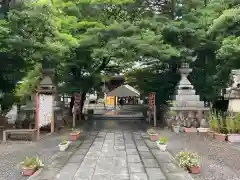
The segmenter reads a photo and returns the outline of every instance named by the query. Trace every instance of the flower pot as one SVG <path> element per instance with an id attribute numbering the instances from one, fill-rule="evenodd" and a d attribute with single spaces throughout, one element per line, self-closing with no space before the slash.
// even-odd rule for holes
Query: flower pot
<path id="1" fill-rule="evenodd" d="M 240 142 L 240 134 L 228 134 L 228 141 L 233 143 L 238 142 Z"/>
<path id="2" fill-rule="evenodd" d="M 22 170 L 22 174 L 25 176 L 30 176 L 34 174 L 36 172 L 36 168 L 34 167 L 23 167 Z"/>
<path id="3" fill-rule="evenodd" d="M 161 144 L 158 142 L 156 142 L 157 145 L 160 150 L 164 152 L 165 150 L 166 152 L 167 145 L 165 144 Z"/>
<path id="4" fill-rule="evenodd" d="M 201 133 L 205 133 L 209 131 L 209 128 L 197 128 L 197 131 Z"/>
<path id="5" fill-rule="evenodd" d="M 80 132 L 72 132 L 71 134 L 70 132 L 71 138 L 72 141 L 76 141 L 80 136 Z"/>
<path id="6" fill-rule="evenodd" d="M 200 166 L 194 166 L 192 167 L 188 167 L 188 171 L 193 174 L 199 174 L 201 170 Z"/>
<path id="7" fill-rule="evenodd" d="M 216 140 L 221 141 L 225 141 L 226 139 L 227 134 L 226 136 L 226 134 L 222 134 L 214 133 L 214 136 Z"/>
<path id="8" fill-rule="evenodd" d="M 185 128 L 185 127 L 180 126 L 179 131 L 180 132 L 184 132 Z"/>
<path id="9" fill-rule="evenodd" d="M 65 144 L 60 144 L 58 145 L 60 150 L 61 151 L 65 151 L 68 147 L 70 143 L 68 142 Z"/>
<path id="10" fill-rule="evenodd" d="M 207 132 L 208 136 L 212 138 L 214 138 L 215 132 L 211 130 L 210 130 L 208 131 Z"/>
<path id="11" fill-rule="evenodd" d="M 173 127 L 173 131 L 178 134 L 180 130 L 180 126 L 175 125 L 171 126 Z"/>
<path id="12" fill-rule="evenodd" d="M 153 142 L 157 141 L 158 137 L 157 138 L 157 134 L 151 134 L 150 137 L 151 141 L 155 141 Z"/>
<path id="13" fill-rule="evenodd" d="M 185 128 L 185 132 L 197 132 L 197 129 L 195 128 Z"/>
<path id="14" fill-rule="evenodd" d="M 153 130 L 148 130 L 147 133 L 149 136 L 156 134 L 157 133 Z"/>

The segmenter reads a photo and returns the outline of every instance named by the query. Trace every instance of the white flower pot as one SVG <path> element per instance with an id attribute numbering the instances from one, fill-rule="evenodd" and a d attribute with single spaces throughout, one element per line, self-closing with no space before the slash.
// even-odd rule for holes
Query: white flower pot
<path id="1" fill-rule="evenodd" d="M 203 128 L 199 127 L 201 128 L 197 128 L 198 132 L 208 132 L 209 130 L 209 128 Z"/>
<path id="2" fill-rule="evenodd" d="M 59 146 L 58 144 L 60 151 L 65 151 L 68 147 L 70 143 L 69 140 L 67 143 L 62 145 L 63 144 L 59 144 Z"/>
<path id="3" fill-rule="evenodd" d="M 228 141 L 233 143 L 237 143 L 235 142 L 239 143 L 240 141 L 240 134 L 228 134 Z"/>
<path id="4" fill-rule="evenodd" d="M 167 145 L 165 144 L 161 144 L 158 142 L 156 142 L 156 143 L 158 147 L 161 151 L 166 151 Z"/>
<path id="5" fill-rule="evenodd" d="M 180 126 L 173 125 L 172 128 L 173 126 L 173 131 L 178 134 L 180 130 Z"/>

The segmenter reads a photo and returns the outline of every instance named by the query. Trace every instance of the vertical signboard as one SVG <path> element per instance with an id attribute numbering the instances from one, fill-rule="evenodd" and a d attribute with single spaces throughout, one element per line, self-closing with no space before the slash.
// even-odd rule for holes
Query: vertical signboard
<path id="1" fill-rule="evenodd" d="M 149 114 L 150 118 L 152 114 L 153 116 L 154 122 L 154 126 L 156 126 L 156 108 L 155 99 L 156 95 L 155 92 L 151 92 L 153 93 L 150 93 L 149 98 L 149 103 L 148 101 L 149 105 Z"/>
<path id="2" fill-rule="evenodd" d="M 53 97 L 54 96 L 45 94 L 37 93 L 36 92 L 35 102 L 36 106 L 35 123 L 35 127 L 37 130 L 37 139 L 39 139 L 40 133 L 40 128 L 47 125 L 51 124 L 51 132 L 52 130 L 54 121 L 52 120 L 53 110 Z"/>
<path id="3" fill-rule="evenodd" d="M 53 109 L 52 105 L 53 101 L 53 97 L 52 95 L 40 94 L 39 95 L 39 111 L 38 116 L 39 124 L 39 128 L 43 126 L 45 126 L 49 124 L 51 124 L 52 120 Z"/>

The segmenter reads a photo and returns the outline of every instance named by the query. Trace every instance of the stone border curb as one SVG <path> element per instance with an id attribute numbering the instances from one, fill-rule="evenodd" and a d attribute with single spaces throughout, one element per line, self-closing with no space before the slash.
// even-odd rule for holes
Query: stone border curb
<path id="1" fill-rule="evenodd" d="M 29 180 L 33 180 L 42 172 L 43 168 L 38 169 L 33 175 L 32 175 L 28 178 L 26 179 Z"/>

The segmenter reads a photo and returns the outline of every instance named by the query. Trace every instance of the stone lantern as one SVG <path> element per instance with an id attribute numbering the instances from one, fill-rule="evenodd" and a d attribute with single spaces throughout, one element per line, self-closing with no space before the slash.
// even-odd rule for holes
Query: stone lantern
<path id="1" fill-rule="evenodd" d="M 41 127 L 49 127 L 50 124 L 51 130 L 53 133 L 54 129 L 56 129 L 63 125 L 63 119 L 64 103 L 60 101 L 60 96 L 57 94 L 56 87 L 53 82 L 52 79 L 54 79 L 54 69 L 45 67 L 43 70 L 43 76 L 42 80 L 39 85 L 37 90 L 36 91 L 38 96 L 45 95 L 51 95 L 52 99 L 51 103 L 49 102 L 48 102 L 44 105 L 41 101 L 41 108 L 45 108 L 49 109 L 50 108 L 52 109 L 51 120 L 49 123 L 45 122 L 44 124 L 42 121 Z M 38 120 L 38 122 L 35 120 L 39 118 L 36 118 L 37 113 L 36 109 L 39 109 L 39 102 L 38 100 L 36 104 L 36 96 L 32 94 L 30 99 L 25 105 L 20 108 L 20 121 L 23 121 L 27 119 L 31 122 L 30 123 L 31 128 L 41 128 L 38 126 L 40 122 Z M 41 110 L 44 111 L 39 113 L 39 114 L 43 114 L 45 110 Z"/>
<path id="2" fill-rule="evenodd" d="M 199 95 L 196 95 L 196 92 L 193 86 L 187 78 L 187 77 L 192 71 L 192 70 L 187 62 L 183 62 L 179 71 L 181 74 L 181 79 L 178 85 L 177 89 L 176 100 L 173 104 L 173 107 L 171 107 L 171 110 L 176 112 L 178 116 L 178 118 L 185 127 L 190 127 L 195 126 L 199 127 L 199 126 L 204 114 L 210 110 L 207 106 L 206 108 L 203 100 L 202 102 Z"/>

